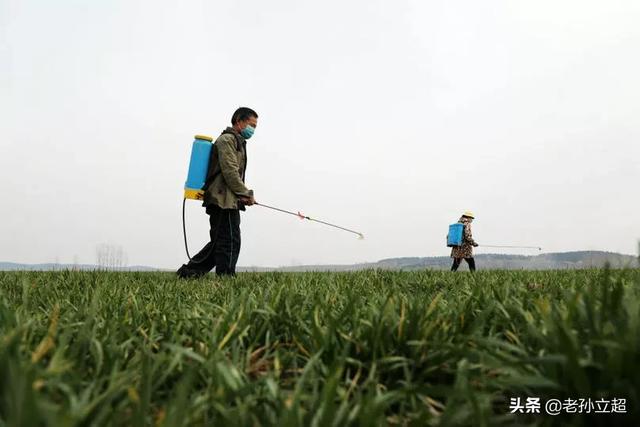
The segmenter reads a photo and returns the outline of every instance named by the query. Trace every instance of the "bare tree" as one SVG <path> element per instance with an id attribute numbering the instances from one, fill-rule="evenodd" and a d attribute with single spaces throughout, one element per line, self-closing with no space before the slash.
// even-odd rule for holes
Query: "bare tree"
<path id="1" fill-rule="evenodd" d="M 126 267 L 128 261 L 127 256 L 122 246 L 104 243 L 96 245 L 96 263 L 100 269 L 121 269 Z"/>

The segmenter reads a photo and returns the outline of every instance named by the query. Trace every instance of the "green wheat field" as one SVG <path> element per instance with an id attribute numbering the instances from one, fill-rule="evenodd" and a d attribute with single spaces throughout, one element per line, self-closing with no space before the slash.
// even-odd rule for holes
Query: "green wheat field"
<path id="1" fill-rule="evenodd" d="M 91 272 L 0 272 L 0 426 L 84 426 L 97 425 L 170 426 L 193 425 L 230 426 L 589 425 L 635 425 L 640 419 L 640 270 L 591 270 L 569 271 L 487 271 L 475 273 L 366 271 L 349 273 L 242 273 L 236 278 L 218 279 L 214 276 L 191 281 L 178 281 L 172 273 Z M 510 402 L 515 397 L 549 399 L 626 399 L 626 414 L 539 414 L 511 413 Z"/>

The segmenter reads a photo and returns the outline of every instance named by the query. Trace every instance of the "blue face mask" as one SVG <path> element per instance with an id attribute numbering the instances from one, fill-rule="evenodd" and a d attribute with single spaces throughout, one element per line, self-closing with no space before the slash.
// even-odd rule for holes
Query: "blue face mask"
<path id="1" fill-rule="evenodd" d="M 240 132 L 243 138 L 248 139 L 254 134 L 255 130 L 255 128 L 249 125 L 247 125 L 244 129 L 240 130 L 242 131 Z"/>

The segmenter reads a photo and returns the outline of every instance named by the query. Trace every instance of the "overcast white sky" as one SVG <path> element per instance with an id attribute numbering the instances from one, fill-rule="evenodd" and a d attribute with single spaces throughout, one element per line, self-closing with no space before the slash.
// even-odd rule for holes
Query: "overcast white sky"
<path id="1" fill-rule="evenodd" d="M 181 201 L 194 133 L 218 135 L 239 105 L 255 108 L 260 116 L 258 130 L 249 143 L 247 182 L 257 200 L 362 231 L 368 237 L 362 242 L 348 234 L 255 206 L 242 216 L 243 245 L 239 265 L 275 266 L 308 263 L 351 263 L 391 257 L 449 255 L 444 240 L 448 226 L 465 210 L 475 211 L 474 235 L 479 243 L 502 245 L 540 245 L 546 252 L 594 249 L 634 253 L 640 232 L 640 119 L 640 1 L 518 1 L 326 0 L 162 1 L 0 0 L 0 261 L 34 263 L 55 261 L 93 263 L 99 242 L 123 246 L 131 264 L 175 268 L 185 261 L 181 223 Z M 187 215 L 191 251 L 197 251 L 208 239 L 208 220 L 198 201 L 189 203 Z"/>

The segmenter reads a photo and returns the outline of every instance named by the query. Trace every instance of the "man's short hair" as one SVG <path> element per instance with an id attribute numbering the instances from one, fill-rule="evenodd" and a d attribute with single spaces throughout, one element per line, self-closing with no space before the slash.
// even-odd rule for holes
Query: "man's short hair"
<path id="1" fill-rule="evenodd" d="M 249 108 L 245 107 L 239 107 L 234 113 L 231 120 L 232 125 L 235 125 L 238 121 L 242 121 L 247 120 L 253 117 L 258 118 L 258 114 L 253 110 Z"/>

